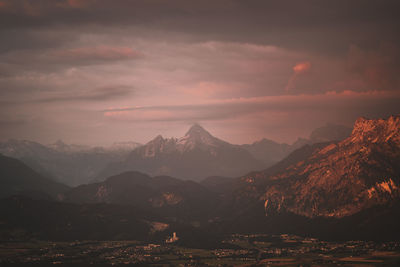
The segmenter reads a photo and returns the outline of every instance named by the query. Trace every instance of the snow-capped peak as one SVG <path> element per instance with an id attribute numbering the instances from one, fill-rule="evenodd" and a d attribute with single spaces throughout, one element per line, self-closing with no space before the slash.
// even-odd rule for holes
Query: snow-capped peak
<path id="1" fill-rule="evenodd" d="M 179 138 L 167 138 L 165 139 L 160 135 L 155 138 L 139 149 L 137 152 L 142 154 L 145 158 L 154 157 L 160 153 L 172 153 L 177 152 L 181 153 L 195 149 L 205 150 L 208 151 L 215 152 L 216 147 L 223 145 L 229 144 L 213 136 L 207 131 L 203 127 L 196 123 L 191 127 L 183 137 Z"/>
<path id="2" fill-rule="evenodd" d="M 199 147 L 199 146 L 203 148 L 208 147 L 215 147 L 222 143 L 222 141 L 217 138 L 213 136 L 201 126 L 200 125 L 196 123 L 189 129 L 185 136 L 178 139 L 178 143 L 176 143 L 180 146 L 180 150 L 184 151 L 194 149 L 195 147 Z"/>
<path id="3" fill-rule="evenodd" d="M 196 123 L 192 125 L 185 135 L 185 136 L 202 135 L 212 135 L 207 131 L 202 127 L 202 126 L 197 123 Z"/>

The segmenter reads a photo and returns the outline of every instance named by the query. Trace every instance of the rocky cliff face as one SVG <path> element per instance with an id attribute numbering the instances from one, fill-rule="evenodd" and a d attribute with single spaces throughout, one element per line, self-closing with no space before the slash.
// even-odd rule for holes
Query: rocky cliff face
<path id="1" fill-rule="evenodd" d="M 361 118 L 356 121 L 351 136 L 342 141 L 315 147 L 305 159 L 295 162 L 276 172 L 266 171 L 251 174 L 241 179 L 242 188 L 237 196 L 249 196 L 257 201 L 262 201 L 267 215 L 279 212 L 286 211 L 309 217 L 321 216 L 338 218 L 354 214 L 368 208 L 381 204 L 386 204 L 399 199 L 400 195 L 400 116 L 393 116 L 386 120 L 382 119 L 372 120 Z"/>
<path id="2" fill-rule="evenodd" d="M 347 139 L 345 143 L 349 144 L 350 143 L 388 143 L 386 142 L 397 144 L 398 147 L 400 143 L 400 115 L 396 116 L 392 116 L 385 120 L 384 119 L 370 120 L 363 118 L 359 118 L 356 122 L 353 129 L 352 133 L 351 138 Z"/>

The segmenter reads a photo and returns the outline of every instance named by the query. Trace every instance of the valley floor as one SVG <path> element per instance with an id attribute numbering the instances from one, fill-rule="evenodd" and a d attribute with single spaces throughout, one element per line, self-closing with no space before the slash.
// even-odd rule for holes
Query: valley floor
<path id="1" fill-rule="evenodd" d="M 400 242 L 375 242 L 363 241 L 327 242 L 312 238 L 304 238 L 292 235 L 241 235 L 237 234 L 228 237 L 221 242 L 221 248 L 203 249 L 182 247 L 177 244 L 152 244 L 135 241 L 84 241 L 66 242 L 32 241 L 25 242 L 17 241 L 0 241 L 0 266 L 7 266 L 155 266 L 289 266 L 400 266 Z"/>

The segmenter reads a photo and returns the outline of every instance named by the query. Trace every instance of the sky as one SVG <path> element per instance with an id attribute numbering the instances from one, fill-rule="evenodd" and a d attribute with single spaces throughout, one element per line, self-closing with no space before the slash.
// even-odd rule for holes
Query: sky
<path id="1" fill-rule="evenodd" d="M 180 0 L 0 0 L 0 140 L 15 139 L 26 139 L 48 144 L 60 139 L 68 143 L 95 145 L 105 145 L 121 141 L 148 142 L 160 133 L 165 137 L 181 137 L 193 123 L 199 123 L 217 137 L 235 144 L 251 143 L 262 138 L 291 143 L 299 137 L 307 137 L 313 129 L 328 123 L 333 123 L 351 126 L 358 117 L 377 118 L 400 113 L 400 33 L 399 1 L 371 1 L 367 0 L 339 1 L 308 0 L 298 1 Z"/>

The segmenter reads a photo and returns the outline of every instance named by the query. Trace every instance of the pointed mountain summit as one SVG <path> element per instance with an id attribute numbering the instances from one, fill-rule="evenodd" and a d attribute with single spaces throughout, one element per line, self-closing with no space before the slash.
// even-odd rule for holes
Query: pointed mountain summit
<path id="1" fill-rule="evenodd" d="M 221 140 L 217 138 L 212 135 L 200 125 L 196 123 L 188 130 L 184 137 L 179 138 L 177 142 L 178 148 L 181 151 L 189 151 L 195 149 L 209 150 L 219 146 L 230 145 L 230 144 Z"/>
<path id="2" fill-rule="evenodd" d="M 199 141 L 203 141 L 207 139 L 217 139 L 214 137 L 200 125 L 196 123 L 197 124 L 192 125 L 185 135 L 185 137 L 186 137 L 198 140 Z"/>
<path id="3" fill-rule="evenodd" d="M 210 133 L 203 128 L 200 124 L 196 123 L 194 123 L 190 128 L 185 135 L 185 136 L 202 135 L 211 135 Z"/>
<path id="4" fill-rule="evenodd" d="M 196 123 L 186 132 L 185 136 L 178 138 L 164 138 L 160 135 L 155 138 L 146 144 L 134 150 L 128 157 L 126 161 L 110 165 L 99 179 L 102 180 L 110 176 L 126 171 L 137 171 L 144 172 L 151 175 L 168 175 L 185 179 L 201 179 L 210 176 L 239 176 L 253 170 L 261 169 L 264 167 L 262 163 L 256 159 L 247 151 L 240 146 L 228 143 L 217 138 L 212 135 L 200 125 Z"/>

